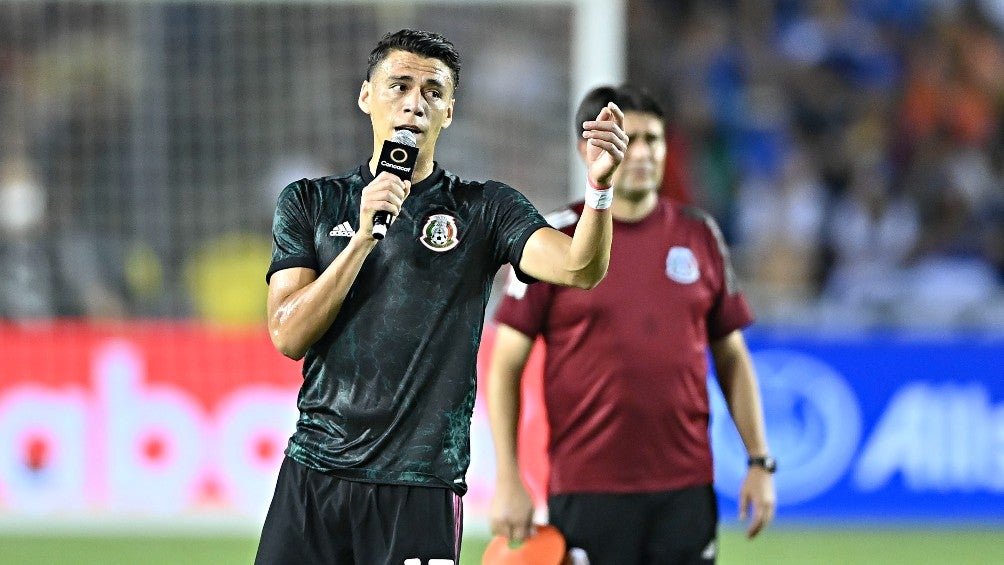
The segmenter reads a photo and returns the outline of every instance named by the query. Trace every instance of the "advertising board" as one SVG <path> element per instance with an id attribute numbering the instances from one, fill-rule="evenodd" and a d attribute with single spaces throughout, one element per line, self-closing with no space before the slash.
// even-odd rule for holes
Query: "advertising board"
<path id="1" fill-rule="evenodd" d="M 233 331 L 171 321 L 107 326 L 60 322 L 37 326 L 0 325 L 0 522 L 31 518 L 70 522 L 98 519 L 167 523 L 206 518 L 258 527 L 269 502 L 285 444 L 295 424 L 300 365 L 277 354 L 263 329 Z M 1004 336 L 871 334 L 824 336 L 760 331 L 747 334 L 761 384 L 769 443 L 780 464 L 776 476 L 779 520 L 892 521 L 1004 521 Z M 494 480 L 494 458 L 484 399 L 484 370 L 495 332 L 490 325 L 485 332 L 479 364 L 480 391 L 472 421 L 472 460 L 464 509 L 472 522 L 486 518 Z M 734 517 L 735 499 L 745 468 L 745 453 L 713 377 L 709 379 L 716 478 L 724 522 Z M 546 420 L 539 402 L 542 352 L 537 349 L 531 359 L 525 383 L 521 454 L 528 484 L 538 498 L 543 495 L 546 479 Z"/>

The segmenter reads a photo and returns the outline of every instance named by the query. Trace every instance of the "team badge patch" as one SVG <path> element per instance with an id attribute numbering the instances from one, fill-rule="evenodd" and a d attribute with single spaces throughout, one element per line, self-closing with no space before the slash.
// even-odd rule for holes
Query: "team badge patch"
<path id="1" fill-rule="evenodd" d="M 459 242 L 457 225 L 454 217 L 444 214 L 434 214 L 428 218 L 422 230 L 421 243 L 429 249 L 438 252 L 445 252 L 455 247 Z"/>
<path id="2" fill-rule="evenodd" d="M 698 263 L 695 255 L 688 247 L 674 246 L 669 251 L 666 258 L 666 273 L 669 278 L 681 284 L 690 284 L 696 282 L 700 275 Z"/>

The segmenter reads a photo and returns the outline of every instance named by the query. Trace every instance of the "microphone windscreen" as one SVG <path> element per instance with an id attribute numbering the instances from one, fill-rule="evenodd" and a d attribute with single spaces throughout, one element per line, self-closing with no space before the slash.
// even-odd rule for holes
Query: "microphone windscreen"
<path id="1" fill-rule="evenodd" d="M 400 130 L 396 130 L 390 141 L 411 147 L 417 147 L 417 140 L 413 132 L 404 129 Z"/>

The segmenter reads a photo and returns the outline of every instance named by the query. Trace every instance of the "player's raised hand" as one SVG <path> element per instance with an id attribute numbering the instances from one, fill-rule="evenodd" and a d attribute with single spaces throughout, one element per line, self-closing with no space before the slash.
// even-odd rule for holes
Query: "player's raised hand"
<path id="1" fill-rule="evenodd" d="M 628 137 L 623 130 L 624 114 L 616 104 L 610 102 L 600 111 L 595 120 L 583 122 L 583 138 L 587 140 L 585 160 L 587 164 L 589 179 L 596 186 L 609 186 L 614 173 L 624 157 L 628 142 Z"/>

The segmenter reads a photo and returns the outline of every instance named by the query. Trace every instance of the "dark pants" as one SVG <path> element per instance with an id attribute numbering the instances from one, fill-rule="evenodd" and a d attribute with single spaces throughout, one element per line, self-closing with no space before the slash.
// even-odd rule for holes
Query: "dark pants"
<path id="1" fill-rule="evenodd" d="M 378 484 L 349 481 L 313 470 L 287 458 L 282 463 L 273 499 L 266 517 L 255 561 L 255 565 L 354 565 L 451 564 L 458 562 L 462 530 L 462 504 L 459 496 L 447 488 Z"/>
<path id="2" fill-rule="evenodd" d="M 549 498 L 549 521 L 564 534 L 569 548 L 578 547 L 585 550 L 590 560 L 590 565 L 703 565 L 715 563 L 717 552 L 717 501 L 711 485 L 654 493 L 610 494 L 582 493 L 554 495 Z"/>

